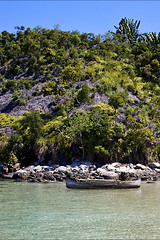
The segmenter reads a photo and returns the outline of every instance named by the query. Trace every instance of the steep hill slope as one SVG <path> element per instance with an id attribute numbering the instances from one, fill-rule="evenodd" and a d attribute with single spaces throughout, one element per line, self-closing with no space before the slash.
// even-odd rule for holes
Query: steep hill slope
<path id="1" fill-rule="evenodd" d="M 160 48 L 158 35 L 157 42 L 148 40 L 148 35 L 140 36 L 136 29 L 136 37 L 131 37 L 127 31 L 123 32 L 119 30 L 122 24 L 131 24 L 127 20 L 121 21 L 116 33 L 108 33 L 103 36 L 95 36 L 91 33 L 64 32 L 57 29 L 51 30 L 43 29 L 38 27 L 32 30 L 28 28 L 18 27 L 16 35 L 5 31 L 1 32 L 0 41 L 0 126 L 0 161 L 7 162 L 18 161 L 26 165 L 37 159 L 44 162 L 62 163 L 67 164 L 73 159 L 78 158 L 87 159 L 102 164 L 115 161 L 126 162 L 145 162 L 159 160 L 160 148 L 159 134 L 160 130 L 160 85 Z"/>

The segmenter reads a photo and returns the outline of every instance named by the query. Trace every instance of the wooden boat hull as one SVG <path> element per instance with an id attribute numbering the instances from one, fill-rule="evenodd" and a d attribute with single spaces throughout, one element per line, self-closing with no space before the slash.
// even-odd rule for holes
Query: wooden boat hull
<path id="1" fill-rule="evenodd" d="M 69 188 L 86 189 L 104 188 L 139 188 L 141 185 L 141 179 L 140 179 L 133 181 L 127 181 L 113 180 L 95 179 L 79 179 L 78 181 L 74 181 L 68 178 L 66 180 L 66 187 Z"/>

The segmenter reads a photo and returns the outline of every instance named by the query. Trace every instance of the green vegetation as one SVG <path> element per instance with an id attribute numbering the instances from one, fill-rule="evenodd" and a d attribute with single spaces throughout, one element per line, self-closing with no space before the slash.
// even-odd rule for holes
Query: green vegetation
<path id="1" fill-rule="evenodd" d="M 157 161 L 160 157 L 160 44 L 160 33 L 139 33 L 140 21 L 122 18 L 115 33 L 109 32 L 103 36 L 96 36 L 92 33 L 85 33 L 81 34 L 77 31 L 67 32 L 62 31 L 57 28 L 49 30 L 38 27 L 33 29 L 21 27 L 16 27 L 16 34 L 3 31 L 0 36 L 0 90 L 3 95 L 11 93 L 11 101 L 20 107 L 26 106 L 28 98 L 22 93 L 36 87 L 32 93 L 33 97 L 41 94 L 44 98 L 51 94 L 54 107 L 52 114 L 46 114 L 37 110 L 26 112 L 21 117 L 11 116 L 6 113 L 0 113 L 0 162 L 14 162 L 18 161 L 25 165 L 29 164 L 40 156 L 44 161 L 51 160 L 55 163 L 60 163 L 64 158 L 68 164 L 74 158 L 88 159 L 101 164 L 114 161 L 140 163 L 146 164 L 150 161 Z M 37 83 L 41 88 L 40 93 L 36 85 Z M 7 128 L 11 130 L 9 134 Z"/>
<path id="2" fill-rule="evenodd" d="M 89 104 L 91 102 L 89 94 L 90 93 L 90 89 L 87 83 L 86 82 L 82 85 L 82 89 L 78 92 L 77 98 L 80 103 L 88 102 Z"/>

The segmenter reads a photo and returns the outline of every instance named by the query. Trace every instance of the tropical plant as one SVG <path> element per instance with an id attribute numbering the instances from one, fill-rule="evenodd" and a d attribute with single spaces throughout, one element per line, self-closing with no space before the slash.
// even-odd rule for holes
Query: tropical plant
<path id="1" fill-rule="evenodd" d="M 119 34 L 123 36 L 124 40 L 125 41 L 129 41 L 129 43 L 134 44 L 137 42 L 139 35 L 139 31 L 138 29 L 140 25 L 140 21 L 135 21 L 132 19 L 128 19 L 125 17 L 124 19 L 123 17 L 119 23 L 119 27 L 115 26 L 114 26 L 116 29 L 116 34 Z"/>
<path id="2" fill-rule="evenodd" d="M 158 46 L 160 43 L 160 33 L 157 34 L 156 32 L 150 32 L 152 33 L 147 33 L 143 34 L 141 38 L 142 40 L 151 51 L 155 51 Z"/>

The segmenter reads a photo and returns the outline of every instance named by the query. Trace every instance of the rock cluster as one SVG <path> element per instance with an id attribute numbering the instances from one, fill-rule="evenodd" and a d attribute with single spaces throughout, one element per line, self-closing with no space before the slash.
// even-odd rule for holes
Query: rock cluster
<path id="1" fill-rule="evenodd" d="M 84 179 L 88 178 L 95 179 L 114 179 L 127 180 L 136 179 L 140 177 L 142 180 L 149 181 L 153 181 L 160 180 L 160 163 L 152 163 L 147 166 L 140 164 L 132 165 L 134 164 L 123 164 L 115 162 L 115 163 L 103 165 L 102 167 L 97 167 L 92 164 L 86 164 L 82 163 L 78 165 L 75 164 L 64 166 L 55 165 L 51 166 L 42 166 L 38 165 L 36 166 L 32 165 L 21 169 L 19 164 L 5 166 L 1 166 L 0 177 L 6 179 L 14 179 L 17 181 L 42 182 L 46 182 L 63 181 L 68 177 L 75 179 Z"/>

